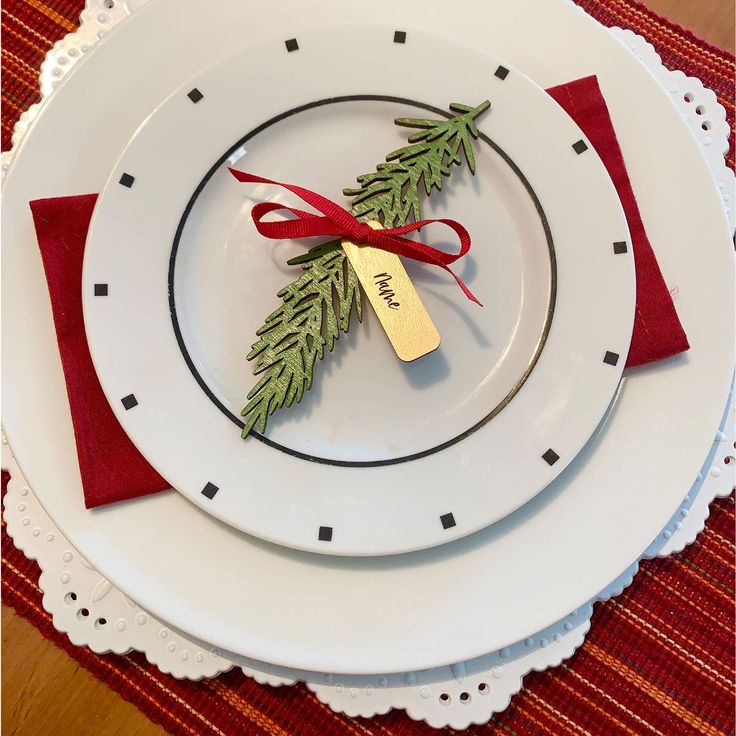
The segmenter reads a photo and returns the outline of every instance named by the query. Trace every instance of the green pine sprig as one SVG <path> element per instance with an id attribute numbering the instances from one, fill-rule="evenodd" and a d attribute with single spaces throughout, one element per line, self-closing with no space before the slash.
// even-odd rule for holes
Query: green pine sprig
<path id="1" fill-rule="evenodd" d="M 312 386 L 316 361 L 324 357 L 326 349 L 331 352 L 341 332 L 348 333 L 353 307 L 360 322 L 362 318 L 361 296 L 358 279 L 337 239 L 318 247 L 288 262 L 302 265 L 303 273 L 298 279 L 277 293 L 284 303 L 265 320 L 246 359 L 256 361 L 254 372 L 260 378 L 248 394 L 248 402 L 241 414 L 244 418 L 243 438 L 255 428 L 262 433 L 266 430 L 268 417 L 277 410 L 298 403 Z M 420 219 L 420 187 L 429 196 L 433 189 L 441 190 L 444 177 L 450 175 L 452 165 L 462 165 L 462 153 L 472 174 L 476 173 L 472 142 L 478 136 L 476 118 L 491 106 L 485 101 L 475 108 L 453 102 L 449 107 L 456 115 L 444 120 L 398 118 L 396 124 L 420 130 L 408 137 L 408 145 L 390 153 L 376 171 L 358 177 L 359 188 L 346 188 L 343 194 L 352 197 L 352 214 L 362 221 L 376 220 L 387 228 L 403 225 L 411 219 Z"/>
<path id="2" fill-rule="evenodd" d="M 341 331 L 348 332 L 353 305 L 359 321 L 363 318 L 357 277 L 341 250 L 335 250 L 306 264 L 302 276 L 277 293 L 284 303 L 267 318 L 266 322 L 256 333 L 259 337 L 247 357 L 248 361 L 257 358 L 254 374 L 262 376 L 248 394 L 249 402 L 241 414 L 247 417 L 243 431 L 243 437 L 256 425 L 259 432 L 265 432 L 268 416 L 278 409 L 300 402 L 306 390 L 311 389 L 315 360 L 323 358 L 325 349 L 332 351 Z"/>

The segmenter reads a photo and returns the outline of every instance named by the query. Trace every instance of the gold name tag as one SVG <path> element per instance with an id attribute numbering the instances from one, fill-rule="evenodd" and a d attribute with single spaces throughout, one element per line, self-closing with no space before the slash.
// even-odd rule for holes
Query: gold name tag
<path id="1" fill-rule="evenodd" d="M 398 256 L 383 250 L 343 240 L 342 246 L 377 316 L 397 355 L 402 361 L 411 362 L 437 349 L 440 344 L 440 336 L 404 267 Z M 374 229 L 381 229 L 381 224 L 370 221 L 369 225 Z"/>

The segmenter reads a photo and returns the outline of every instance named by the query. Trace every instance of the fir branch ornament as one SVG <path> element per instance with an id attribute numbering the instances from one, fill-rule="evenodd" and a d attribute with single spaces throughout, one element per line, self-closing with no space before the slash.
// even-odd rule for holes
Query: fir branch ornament
<path id="1" fill-rule="evenodd" d="M 270 314 L 256 333 L 257 338 L 246 358 L 255 361 L 254 375 L 261 377 L 247 395 L 248 402 L 241 414 L 244 418 L 243 439 L 253 431 L 266 432 L 268 417 L 278 410 L 300 402 L 313 383 L 316 362 L 334 349 L 341 332 L 348 333 L 354 310 L 358 321 L 362 321 L 362 298 L 358 278 L 338 239 L 321 245 L 287 262 L 291 265 L 302 265 L 303 274 L 277 293 L 284 303 Z M 464 157 L 472 174 L 477 168 L 471 142 L 479 135 L 475 120 L 491 106 L 487 100 L 475 107 L 454 103 L 450 104 L 451 117 L 439 120 L 408 118 L 397 118 L 395 124 L 419 130 L 409 136 L 407 145 L 390 153 L 375 171 L 357 177 L 359 188 L 345 188 L 344 194 L 352 198 L 351 213 L 362 222 L 379 222 L 385 228 L 393 228 L 420 219 L 420 189 L 428 195 L 442 189 L 444 177 L 449 177 L 453 166 L 461 166 Z"/>

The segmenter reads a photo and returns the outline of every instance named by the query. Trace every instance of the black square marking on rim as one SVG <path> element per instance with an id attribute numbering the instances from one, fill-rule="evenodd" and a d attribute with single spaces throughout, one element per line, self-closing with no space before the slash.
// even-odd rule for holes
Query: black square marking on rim
<path id="1" fill-rule="evenodd" d="M 104 283 L 95 283 L 94 286 L 94 296 L 108 296 L 108 284 Z"/>
<path id="2" fill-rule="evenodd" d="M 572 146 L 576 153 L 579 155 L 588 150 L 588 146 L 583 140 L 579 140 Z"/>
<path id="3" fill-rule="evenodd" d="M 195 104 L 199 102 L 204 97 L 203 93 L 195 87 L 191 91 L 187 93 L 188 98 Z"/>
<path id="4" fill-rule="evenodd" d="M 611 351 L 606 351 L 603 361 L 605 363 L 612 366 L 616 366 L 620 357 L 619 354 L 615 353 Z"/>
<path id="5" fill-rule="evenodd" d="M 297 40 L 294 38 L 285 41 L 285 45 L 288 52 L 292 52 L 298 50 L 299 48 Z"/>
<path id="6" fill-rule="evenodd" d="M 394 34 L 394 43 L 405 44 L 406 40 L 406 35 L 407 35 L 405 31 L 400 31 L 396 30 Z"/>
<path id="7" fill-rule="evenodd" d="M 456 526 L 456 522 L 453 513 L 447 513 L 440 516 L 440 520 L 442 524 L 443 529 L 448 529 Z"/>
<path id="8" fill-rule="evenodd" d="M 125 172 L 121 177 L 119 181 L 120 184 L 128 188 L 132 187 L 135 180 L 133 176 Z"/>
<path id="9" fill-rule="evenodd" d="M 613 248 L 614 254 L 623 254 L 627 253 L 628 248 L 627 247 L 627 243 L 624 241 L 613 242 Z"/>
<path id="10" fill-rule="evenodd" d="M 550 448 L 541 457 L 551 466 L 559 460 L 559 455 L 555 451 Z"/>
<path id="11" fill-rule="evenodd" d="M 219 487 L 208 481 L 200 493 L 210 500 L 212 500 L 219 490 Z"/>
<path id="12" fill-rule="evenodd" d="M 319 541 L 324 541 L 328 542 L 332 541 L 333 528 L 328 526 L 320 526 L 319 528 L 318 537 Z"/>
<path id="13" fill-rule="evenodd" d="M 509 73 L 508 69 L 501 65 L 495 71 L 494 75 L 501 80 L 505 80 Z"/>
<path id="14" fill-rule="evenodd" d="M 137 406 L 138 402 L 134 394 L 130 394 L 121 399 L 121 402 L 126 410 L 129 410 Z"/>

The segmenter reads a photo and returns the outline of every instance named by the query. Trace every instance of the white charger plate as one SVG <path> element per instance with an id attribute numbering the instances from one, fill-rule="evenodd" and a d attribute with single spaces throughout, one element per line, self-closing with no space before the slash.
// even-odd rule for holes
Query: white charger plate
<path id="1" fill-rule="evenodd" d="M 82 288 L 89 346 L 105 393 L 125 431 L 171 485 L 218 518 L 258 537 L 299 549 L 335 554 L 384 555 L 430 547 L 473 533 L 513 511 L 550 483 L 578 453 L 605 414 L 620 381 L 632 330 L 635 301 L 634 265 L 624 213 L 604 165 L 569 116 L 539 86 L 493 57 L 448 38 L 413 30 L 395 42 L 393 26 L 359 24 L 305 30 L 287 46 L 280 35 L 248 47 L 185 83 L 143 123 L 116 164 L 97 204 L 87 244 Z M 489 97 L 492 107 L 479 118 L 475 177 L 464 167 L 455 167 L 440 196 L 423 199 L 424 217 L 454 217 L 470 229 L 475 245 L 460 269 L 486 307 L 471 305 L 452 279 L 411 263 L 408 267 L 443 338 L 438 352 L 405 366 L 396 357 L 367 303 L 365 320 L 316 367 L 317 383 L 298 407 L 270 418 L 267 435 L 241 440 L 239 413 L 255 380 L 244 357 L 264 319 L 277 306 L 276 292 L 300 275 L 284 261 L 304 251 L 304 244 L 267 245 L 249 220 L 254 199 L 288 199 L 271 187 L 243 187 L 227 171 L 230 165 L 284 181 L 299 183 L 342 202 L 341 187 L 406 143 L 407 131 L 393 124 L 395 117 L 441 117 L 453 99 L 474 106 Z M 268 67 L 268 77 L 259 82 L 248 71 Z"/>
<path id="2" fill-rule="evenodd" d="M 685 124 L 659 84 L 615 38 L 570 3 L 521 0 L 513 3 L 465 1 L 462 13 L 445 14 L 443 2 L 375 3 L 348 8 L 351 22 L 395 19 L 396 26 L 443 26 L 446 33 L 494 51 L 547 87 L 594 71 L 600 78 L 650 236 L 667 281 L 678 288 L 677 306 L 693 347 L 684 357 L 631 372 L 605 425 L 563 476 L 519 511 L 475 536 L 422 553 L 379 559 L 332 558 L 292 552 L 247 537 L 213 521 L 177 494 L 166 494 L 88 513 L 83 509 L 75 447 L 44 278 L 27 203 L 30 198 L 100 190 L 126 141 L 156 103 L 215 57 L 239 49 L 243 35 L 267 37 L 288 18 L 294 31 L 348 15 L 345 4 L 327 1 L 306 9 L 294 4 L 246 7 L 236 0 L 222 0 L 216 14 L 207 14 L 197 0 L 155 0 L 113 32 L 62 84 L 44 106 L 17 152 L 6 182 L 3 234 L 4 422 L 21 467 L 52 518 L 92 564 L 148 610 L 198 638 L 254 658 L 303 669 L 359 673 L 410 670 L 471 658 L 534 634 L 595 595 L 640 555 L 678 506 L 706 457 L 727 396 L 733 357 L 728 337 L 733 334 L 733 255 L 726 221 L 709 171 Z M 151 78 L 150 69 L 163 61 L 166 76 Z M 23 329 L 7 315 L 23 313 Z M 168 51 L 162 58 L 159 42 L 165 37 Z"/>

